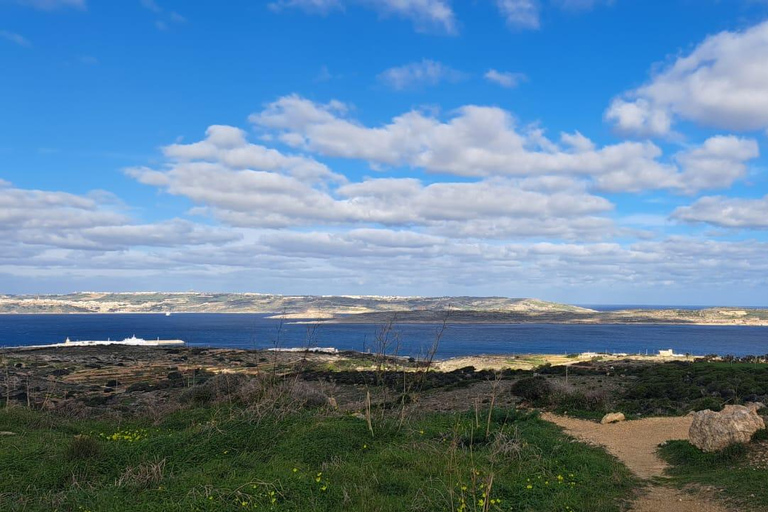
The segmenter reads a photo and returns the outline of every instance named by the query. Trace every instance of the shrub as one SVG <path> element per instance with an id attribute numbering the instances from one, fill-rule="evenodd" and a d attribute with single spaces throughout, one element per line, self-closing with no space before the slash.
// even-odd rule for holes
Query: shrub
<path id="1" fill-rule="evenodd" d="M 759 430 L 754 433 L 751 439 L 754 442 L 760 441 L 764 441 L 768 440 L 768 429 L 764 428 Z"/>
<path id="2" fill-rule="evenodd" d="M 163 479 L 166 461 L 165 458 L 156 462 L 145 462 L 133 467 L 128 467 L 115 482 L 115 486 L 120 487 L 145 488 L 156 485 Z"/>
<path id="3" fill-rule="evenodd" d="M 329 400 L 328 396 L 315 387 L 302 381 L 296 381 L 290 388 L 291 397 L 301 406 L 305 408 L 319 408 L 329 406 Z"/>
<path id="4" fill-rule="evenodd" d="M 102 448 L 98 441 L 86 435 L 75 435 L 66 452 L 66 458 L 70 460 L 85 460 L 97 458 L 102 454 Z"/>
<path id="5" fill-rule="evenodd" d="M 202 383 L 187 389 L 179 395 L 179 401 L 184 404 L 192 403 L 199 405 L 208 404 L 238 394 L 252 379 L 246 375 L 234 373 L 222 373 L 211 378 Z"/>
<path id="6" fill-rule="evenodd" d="M 715 397 L 710 396 L 699 399 L 692 402 L 690 408 L 693 411 L 700 411 L 708 409 L 715 411 L 720 411 L 723 407 L 723 403 L 722 399 Z"/>
<path id="7" fill-rule="evenodd" d="M 215 396 L 214 390 L 210 387 L 205 385 L 197 385 L 185 390 L 179 396 L 179 402 L 183 404 L 188 404 L 203 405 L 211 403 L 214 400 Z"/>
<path id="8" fill-rule="evenodd" d="M 552 385 L 546 378 L 539 376 L 520 379 L 512 385 L 511 391 L 515 395 L 532 402 L 537 402 L 548 399 L 552 391 Z"/>

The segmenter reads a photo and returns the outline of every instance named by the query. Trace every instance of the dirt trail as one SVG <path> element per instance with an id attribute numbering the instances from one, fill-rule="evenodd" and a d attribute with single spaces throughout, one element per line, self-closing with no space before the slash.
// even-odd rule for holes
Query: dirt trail
<path id="1" fill-rule="evenodd" d="M 690 426 L 692 421 L 692 417 L 662 418 L 650 418 L 605 425 L 587 421 L 546 413 L 541 417 L 560 426 L 572 436 L 587 443 L 602 446 L 626 465 L 633 473 L 644 479 L 662 476 L 667 464 L 656 455 L 658 445 L 669 440 L 687 439 Z M 648 487 L 646 492 L 635 501 L 631 509 L 635 512 L 661 512 L 665 511 L 684 512 L 729 512 L 727 508 L 700 495 L 686 493 L 654 483 Z"/>

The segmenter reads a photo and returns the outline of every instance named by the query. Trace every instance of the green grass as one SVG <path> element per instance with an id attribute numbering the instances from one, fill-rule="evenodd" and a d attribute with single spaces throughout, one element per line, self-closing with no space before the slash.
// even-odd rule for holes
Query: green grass
<path id="1" fill-rule="evenodd" d="M 768 489 L 765 470 L 752 468 L 748 465 L 746 456 L 749 448 L 745 445 L 733 445 L 721 452 L 711 453 L 704 453 L 686 441 L 671 441 L 660 448 L 660 454 L 671 466 L 668 472 L 679 486 L 687 484 L 696 484 L 712 486 L 723 490 L 726 495 L 736 502 L 754 509 L 763 509 L 768 506 Z"/>
<path id="2" fill-rule="evenodd" d="M 477 511 L 482 510 L 505 511 L 619 510 L 636 483 L 624 467 L 599 449 L 572 442 L 555 427 L 529 414 L 498 410 L 491 416 L 491 436 L 485 436 L 485 415 L 477 428 L 474 414 L 430 414 L 418 420 L 409 421 L 400 429 L 393 421 L 375 420 L 373 437 L 364 420 L 336 413 L 304 411 L 285 416 L 271 415 L 262 418 L 238 408 L 197 408 L 176 412 L 158 425 L 66 419 L 20 408 L 0 410 L 0 431 L 14 431 L 16 436 L 0 436 L 0 511 L 137 511 L 280 510 L 291 511 Z"/>

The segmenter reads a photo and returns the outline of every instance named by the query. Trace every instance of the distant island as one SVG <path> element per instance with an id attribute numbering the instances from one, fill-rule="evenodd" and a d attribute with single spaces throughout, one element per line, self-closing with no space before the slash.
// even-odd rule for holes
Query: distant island
<path id="1" fill-rule="evenodd" d="M 684 324 L 768 326 L 768 309 L 721 307 L 698 309 L 630 309 L 615 311 L 601 311 L 570 305 L 527 298 L 483 297 L 420 297 L 344 295 L 340 296 L 282 295 L 251 293 L 144 292 L 122 293 L 96 292 L 83 292 L 63 295 L 0 295 L 0 314 L 34 314 L 147 313 L 171 314 L 178 313 L 251 313 L 270 314 L 287 320 L 338 323 L 382 323 L 392 321 L 403 323 L 429 323 L 447 321 L 451 323 L 543 323 L 614 324 Z"/>

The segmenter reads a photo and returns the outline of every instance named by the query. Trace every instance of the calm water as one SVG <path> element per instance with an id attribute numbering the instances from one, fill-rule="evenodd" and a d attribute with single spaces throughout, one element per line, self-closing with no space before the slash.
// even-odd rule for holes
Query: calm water
<path id="1" fill-rule="evenodd" d="M 602 351 L 635 353 L 670 348 L 680 353 L 705 354 L 762 355 L 768 353 L 768 327 L 674 326 L 646 325 L 597 325 L 509 324 L 497 325 L 461 324 L 449 326 L 441 341 L 438 357 L 445 358 L 461 355 L 531 353 L 575 353 L 587 351 Z M 148 339 L 183 339 L 191 346 L 243 348 L 271 348 L 278 338 L 279 322 L 254 314 L 175 314 L 169 317 L 159 314 L 112 314 L 108 315 L 0 315 L 0 346 L 20 346 L 63 342 L 66 337 L 76 340 L 120 339 L 134 335 Z M 364 351 L 372 347 L 379 325 L 341 325 L 327 324 L 317 327 L 312 345 Z M 436 325 L 402 324 L 395 327 L 400 334 L 400 354 L 416 356 L 425 352 L 434 338 Z M 284 347 L 302 347 L 307 339 L 307 325 L 284 324 L 279 334 L 279 346 Z"/>

